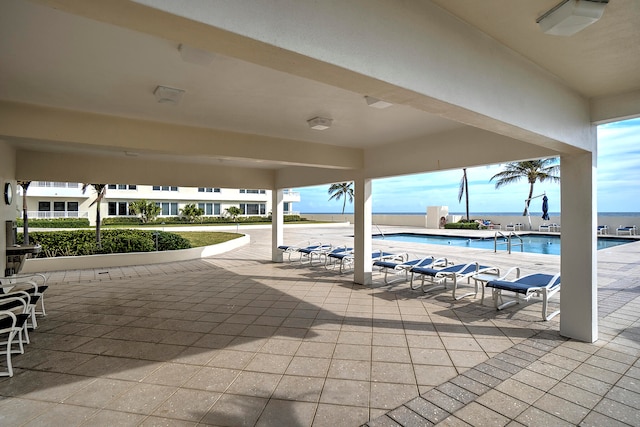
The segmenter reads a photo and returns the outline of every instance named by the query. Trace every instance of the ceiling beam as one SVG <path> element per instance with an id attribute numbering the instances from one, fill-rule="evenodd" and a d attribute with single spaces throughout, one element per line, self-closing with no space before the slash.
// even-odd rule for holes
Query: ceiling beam
<path id="1" fill-rule="evenodd" d="M 360 169 L 363 164 L 363 150 L 257 135 L 132 119 L 7 102 L 0 102 L 0 136 L 46 142 L 41 145 L 43 151 L 55 151 L 56 144 L 74 144 L 81 150 L 112 151 L 161 154 L 180 156 L 197 156 L 193 159 L 200 161 L 204 158 L 240 159 L 252 162 L 267 162 L 276 165 L 298 165 L 336 169 Z"/>

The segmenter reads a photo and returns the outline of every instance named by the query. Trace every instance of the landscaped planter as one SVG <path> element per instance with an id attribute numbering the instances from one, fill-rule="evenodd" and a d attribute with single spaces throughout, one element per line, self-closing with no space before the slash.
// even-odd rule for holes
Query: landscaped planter
<path id="1" fill-rule="evenodd" d="M 78 256 L 27 259 L 20 273 L 29 273 L 84 269 L 105 268 L 137 265 L 156 264 L 205 258 L 225 252 L 245 245 L 250 242 L 249 234 L 244 236 L 215 245 L 178 250 L 153 252 L 124 253 Z"/>

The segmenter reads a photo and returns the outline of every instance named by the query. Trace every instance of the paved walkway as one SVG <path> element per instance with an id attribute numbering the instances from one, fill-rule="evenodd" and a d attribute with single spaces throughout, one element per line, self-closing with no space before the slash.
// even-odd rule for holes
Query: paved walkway
<path id="1" fill-rule="evenodd" d="M 600 340 L 593 345 L 560 338 L 557 317 L 548 323 L 540 320 L 540 302 L 498 311 L 471 298 L 453 302 L 449 292 L 424 293 L 410 290 L 407 282 L 384 286 L 378 275 L 373 289 L 353 284 L 351 275 L 340 275 L 322 268 L 269 262 L 270 230 L 250 230 L 252 244 L 212 259 L 103 270 L 70 271 L 51 274 L 47 302 L 48 317 L 42 319 L 24 355 L 14 356 L 15 377 L 0 379 L 0 425 L 94 425 L 339 426 L 513 425 L 640 425 L 640 242 L 599 252 Z M 475 259 L 505 268 L 518 264 L 528 271 L 558 271 L 559 257 L 428 246 L 417 252 L 416 245 L 377 240 L 376 247 L 425 255 L 432 251 L 456 261 Z M 348 227 L 286 228 L 285 239 L 290 243 L 320 237 L 333 243 L 350 243 L 352 230 Z M 384 227 L 384 233 L 400 228 Z"/>

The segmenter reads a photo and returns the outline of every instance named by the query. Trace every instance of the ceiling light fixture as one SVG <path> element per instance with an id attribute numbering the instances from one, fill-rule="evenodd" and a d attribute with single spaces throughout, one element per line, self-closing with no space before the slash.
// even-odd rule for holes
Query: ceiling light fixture
<path id="1" fill-rule="evenodd" d="M 310 128 L 316 130 L 324 130 L 329 129 L 332 123 L 332 119 L 320 117 L 317 117 L 307 120 L 307 122 Z"/>
<path id="2" fill-rule="evenodd" d="M 370 96 L 365 96 L 365 98 L 367 105 L 374 108 L 381 109 L 387 108 L 393 105 L 393 104 Z"/>
<path id="3" fill-rule="evenodd" d="M 561 36 L 570 36 L 582 30 L 600 19 L 609 0 L 564 0 L 535 20 L 545 34 Z"/>
<path id="4" fill-rule="evenodd" d="M 199 65 L 205 66 L 210 65 L 214 58 L 215 54 L 205 50 L 197 48 L 192 47 L 181 43 L 178 47 L 179 52 L 183 61 Z"/>
<path id="5" fill-rule="evenodd" d="M 163 86 L 157 86 L 154 92 L 157 102 L 177 105 L 180 101 L 185 91 L 181 89 L 179 89 Z"/>

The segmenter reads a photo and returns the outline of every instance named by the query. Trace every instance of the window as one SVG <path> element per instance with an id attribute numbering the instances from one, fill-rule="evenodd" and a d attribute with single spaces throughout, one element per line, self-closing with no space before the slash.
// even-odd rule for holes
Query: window
<path id="1" fill-rule="evenodd" d="M 160 207 L 161 209 L 160 216 L 178 215 L 178 203 L 174 202 L 156 202 L 156 205 Z"/>
<path id="2" fill-rule="evenodd" d="M 160 186 L 153 186 L 152 189 L 154 191 L 160 191 Z"/>
<path id="3" fill-rule="evenodd" d="M 178 187 L 174 186 L 153 186 L 152 189 L 154 191 L 178 191 Z"/>
<path id="4" fill-rule="evenodd" d="M 128 190 L 136 190 L 137 188 L 137 186 L 135 185 L 117 184 L 109 184 L 108 187 L 108 189 Z"/>
<path id="5" fill-rule="evenodd" d="M 78 202 L 67 202 L 67 211 L 76 212 L 79 210 L 79 206 Z"/>
<path id="6" fill-rule="evenodd" d="M 241 212 L 246 215 L 266 215 L 266 204 L 250 203 L 241 203 L 240 208 Z"/>
<path id="7" fill-rule="evenodd" d="M 63 201 L 55 201 L 54 204 L 54 211 L 59 212 L 64 212 L 66 207 L 66 203 Z"/>
<path id="8" fill-rule="evenodd" d="M 132 215 L 129 209 L 128 202 L 108 202 L 108 214 L 111 216 L 125 216 Z"/>
<path id="9" fill-rule="evenodd" d="M 283 211 L 285 212 L 289 212 L 291 210 L 290 207 L 290 202 L 284 202 L 283 205 Z"/>
<path id="10" fill-rule="evenodd" d="M 220 193 L 220 188 L 203 187 L 199 187 L 198 190 L 198 192 L 207 192 Z"/>
<path id="11" fill-rule="evenodd" d="M 39 201 L 38 204 L 38 211 L 43 212 L 47 212 L 51 210 L 51 202 L 47 201 Z"/>
<path id="12" fill-rule="evenodd" d="M 241 189 L 239 190 L 241 194 L 266 194 L 266 190 L 250 189 Z"/>
<path id="13" fill-rule="evenodd" d="M 204 215 L 209 216 L 216 215 L 220 215 L 221 208 L 220 203 L 198 203 L 198 207 L 204 211 Z"/>

